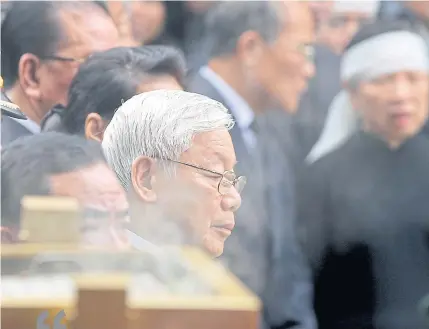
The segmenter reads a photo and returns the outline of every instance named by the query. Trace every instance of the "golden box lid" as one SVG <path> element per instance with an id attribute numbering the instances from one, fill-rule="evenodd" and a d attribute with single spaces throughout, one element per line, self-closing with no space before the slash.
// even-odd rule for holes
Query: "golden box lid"
<path id="1" fill-rule="evenodd" d="M 190 322 L 200 327 L 210 318 L 212 323 L 206 325 L 208 329 L 217 329 L 216 324 L 226 329 L 258 328 L 258 319 L 261 306 L 259 299 L 253 294 L 222 266 L 200 250 L 188 246 L 172 252 L 177 262 L 187 269 L 190 281 L 183 280 L 184 286 L 178 285 L 173 289 L 163 287 L 164 282 L 170 283 L 171 276 L 158 278 L 159 290 L 150 288 L 154 286 L 150 280 L 151 271 L 144 273 L 117 272 L 113 273 L 100 273 L 94 272 L 69 274 L 65 273 L 41 276 L 36 273 L 25 276 L 14 275 L 2 277 L 2 328 L 14 329 L 16 325 L 27 326 L 35 323 L 40 312 L 48 310 L 53 313 L 64 309 L 68 320 L 84 326 L 89 325 L 95 329 L 102 328 L 109 323 L 125 321 L 124 329 L 168 329 L 173 322 L 176 328 L 188 328 Z M 93 253 L 116 254 L 110 251 L 85 250 L 63 245 L 58 248 L 53 245 L 39 245 L 25 244 L 5 247 L 2 251 L 2 261 L 13 259 L 22 260 L 43 255 L 43 253 L 77 257 Z M 123 318 L 106 321 L 112 312 L 106 311 L 100 321 L 94 319 L 94 312 L 99 312 L 90 306 L 96 304 L 100 310 L 107 310 L 114 305 L 118 309 L 124 308 Z M 193 290 L 192 280 L 199 281 L 202 287 L 208 287 L 211 289 Z M 121 257 L 136 255 L 143 252 L 123 252 Z M 229 323 L 238 325 L 228 327 Z M 12 291 L 16 288 L 20 293 Z"/>

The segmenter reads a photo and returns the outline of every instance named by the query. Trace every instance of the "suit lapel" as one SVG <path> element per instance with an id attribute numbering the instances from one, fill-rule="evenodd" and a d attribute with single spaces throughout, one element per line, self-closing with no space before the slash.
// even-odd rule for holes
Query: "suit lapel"
<path id="1" fill-rule="evenodd" d="M 191 82 L 188 87 L 189 91 L 205 95 L 223 104 L 229 111 L 235 121 L 237 120 L 230 110 L 230 106 L 228 103 L 212 85 L 212 84 L 198 73 Z M 236 124 L 230 131 L 230 134 L 233 141 L 234 147 L 238 161 L 242 163 L 248 162 L 250 154 L 249 153 L 241 133 L 240 127 Z"/>

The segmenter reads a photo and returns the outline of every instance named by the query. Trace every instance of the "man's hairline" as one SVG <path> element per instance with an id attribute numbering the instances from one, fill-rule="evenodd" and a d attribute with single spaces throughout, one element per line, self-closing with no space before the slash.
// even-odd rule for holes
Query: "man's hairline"
<path id="1" fill-rule="evenodd" d="M 133 157 L 129 170 L 130 174 L 126 184 L 121 184 L 126 192 L 129 193 L 132 188 L 132 165 L 136 159 L 142 156 L 152 159 L 167 162 L 170 160 L 176 161 L 180 161 L 183 154 L 191 149 L 196 135 L 218 131 L 225 130 L 229 133 L 232 127 L 228 128 L 229 127 L 225 126 L 203 131 L 198 132 L 192 135 L 191 140 L 189 146 L 182 151 L 181 152 L 178 157 L 174 157 L 169 159 L 164 159 L 146 155 L 142 154 L 137 155 Z M 116 171 L 112 167 L 112 169 L 120 182 L 119 176 Z M 175 162 L 168 164 L 173 167 L 176 165 Z M 160 166 L 165 173 L 164 167 Z M 110 165 L 108 156 L 107 161 Z M 172 174 L 175 176 L 176 172 Z M 236 159 L 235 163 L 236 165 L 237 161 Z M 199 164 L 194 164 L 197 165 Z"/>

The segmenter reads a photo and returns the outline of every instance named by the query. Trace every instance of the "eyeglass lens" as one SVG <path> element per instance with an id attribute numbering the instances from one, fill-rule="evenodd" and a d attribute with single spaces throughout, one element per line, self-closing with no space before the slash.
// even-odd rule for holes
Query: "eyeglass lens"
<path id="1" fill-rule="evenodd" d="M 234 187 L 239 194 L 242 192 L 246 183 L 246 179 L 243 175 L 233 180 L 229 180 L 228 178 L 224 177 L 220 181 L 218 190 L 221 195 L 225 195 L 225 194 L 229 193 L 231 188 Z"/>

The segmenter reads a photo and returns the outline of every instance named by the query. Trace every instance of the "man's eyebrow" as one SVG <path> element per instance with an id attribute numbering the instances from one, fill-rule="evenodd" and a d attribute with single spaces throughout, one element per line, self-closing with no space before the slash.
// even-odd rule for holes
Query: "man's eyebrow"
<path id="1" fill-rule="evenodd" d="M 220 159 L 223 163 L 228 162 L 229 159 L 230 161 L 230 157 L 225 157 L 225 156 L 222 152 L 216 151 L 215 150 L 215 155 Z M 235 167 L 236 166 L 238 162 L 236 158 L 234 156 L 234 158 L 233 162 L 232 167 Z"/>

